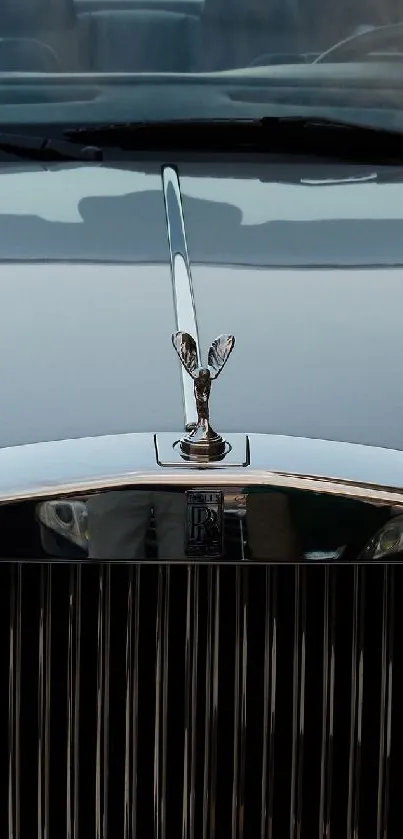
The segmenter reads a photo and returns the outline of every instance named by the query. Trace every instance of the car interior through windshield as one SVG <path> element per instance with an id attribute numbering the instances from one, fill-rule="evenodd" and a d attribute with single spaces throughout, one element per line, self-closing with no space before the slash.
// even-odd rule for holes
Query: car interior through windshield
<path id="1" fill-rule="evenodd" d="M 396 0 L 345 0 L 335 3 L 330 0 L 300 0 L 296 3 L 285 0 L 2 0 L 0 12 L 0 72 L 61 73 L 197 73 L 276 64 L 312 63 L 331 48 L 349 39 L 359 40 L 378 27 L 395 27 L 403 17 L 403 9 Z M 399 47 L 402 36 L 398 26 L 392 37 L 386 37 L 377 52 L 385 50 L 396 59 L 401 59 Z M 376 38 L 373 50 L 369 44 L 366 59 L 377 54 Z"/>

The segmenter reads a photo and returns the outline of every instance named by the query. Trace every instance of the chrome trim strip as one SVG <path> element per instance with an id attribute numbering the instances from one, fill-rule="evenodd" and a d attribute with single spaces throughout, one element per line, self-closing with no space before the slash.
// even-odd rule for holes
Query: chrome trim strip
<path id="1" fill-rule="evenodd" d="M 21 629 L 22 607 L 22 565 L 11 566 L 10 591 L 10 628 L 9 651 L 9 707 L 8 712 L 9 734 L 8 742 L 9 746 L 8 757 L 8 831 L 9 839 L 20 839 L 20 723 L 21 701 Z"/>
<path id="2" fill-rule="evenodd" d="M 258 434 L 250 434 L 250 466 L 222 469 L 213 467 L 192 469 L 184 468 L 159 468 L 155 460 L 154 435 L 146 433 L 137 433 L 32 444 L 0 450 L 0 502 L 45 498 L 137 485 L 235 487 L 257 485 L 299 489 L 403 506 L 403 452 L 350 444 Z"/>
<path id="3" fill-rule="evenodd" d="M 177 330 L 188 333 L 194 337 L 199 360 L 201 358 L 196 315 L 189 258 L 188 253 L 179 177 L 176 169 L 170 166 L 165 166 L 162 171 L 162 179 L 169 247 L 174 302 Z M 181 371 L 184 406 L 185 428 L 191 427 L 197 420 L 197 416 L 193 391 L 194 387 L 192 379 L 181 364 Z"/>

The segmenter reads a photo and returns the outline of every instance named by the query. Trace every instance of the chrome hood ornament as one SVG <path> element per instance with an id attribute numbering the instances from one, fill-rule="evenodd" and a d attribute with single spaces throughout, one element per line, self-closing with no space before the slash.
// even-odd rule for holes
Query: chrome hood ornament
<path id="1" fill-rule="evenodd" d="M 235 345 L 235 338 L 231 335 L 221 335 L 213 341 L 208 352 L 208 362 L 207 367 L 201 367 L 195 340 L 190 334 L 183 332 L 177 332 L 172 335 L 173 345 L 184 367 L 194 382 L 194 392 L 197 414 L 197 422 L 191 433 L 181 439 L 179 444 L 182 456 L 189 460 L 198 462 L 215 461 L 222 459 L 230 448 L 224 439 L 214 431 L 210 424 L 209 417 L 209 400 L 212 381 L 217 378 L 225 365 Z"/>

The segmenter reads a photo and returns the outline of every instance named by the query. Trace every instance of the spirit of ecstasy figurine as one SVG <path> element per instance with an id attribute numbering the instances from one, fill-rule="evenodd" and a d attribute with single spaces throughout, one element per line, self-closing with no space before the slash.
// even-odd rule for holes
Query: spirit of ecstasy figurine
<path id="1" fill-rule="evenodd" d="M 208 362 L 207 367 L 201 367 L 195 340 L 188 333 L 178 332 L 172 335 L 173 345 L 184 367 L 194 381 L 194 392 L 197 414 L 197 422 L 195 428 L 179 442 L 182 455 L 190 460 L 210 461 L 219 460 L 225 455 L 227 448 L 226 441 L 212 429 L 209 420 L 209 399 L 212 380 L 216 379 L 224 367 L 235 344 L 235 338 L 231 335 L 222 335 L 214 340 L 208 352 Z"/>

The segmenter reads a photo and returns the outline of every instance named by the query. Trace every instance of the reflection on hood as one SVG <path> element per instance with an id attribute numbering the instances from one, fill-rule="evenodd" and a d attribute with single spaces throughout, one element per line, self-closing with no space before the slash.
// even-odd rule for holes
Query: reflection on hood
<path id="1" fill-rule="evenodd" d="M 291 183 L 296 166 L 281 167 L 285 182 L 278 183 L 278 168 L 261 164 L 235 169 L 230 164 L 210 170 L 208 166 L 199 167 L 197 175 L 184 173 L 181 179 L 190 258 L 192 262 L 265 266 L 326 265 L 370 265 L 401 264 L 403 260 L 403 183 L 378 182 L 366 168 L 343 169 L 343 183 L 334 183 L 334 167 L 307 165 L 306 172 L 298 166 L 299 178 Z M 0 260 L 92 260 L 130 262 L 167 262 L 168 255 L 161 180 L 157 171 L 140 172 L 128 167 L 61 165 L 46 169 L 2 166 L 0 198 Z"/>

